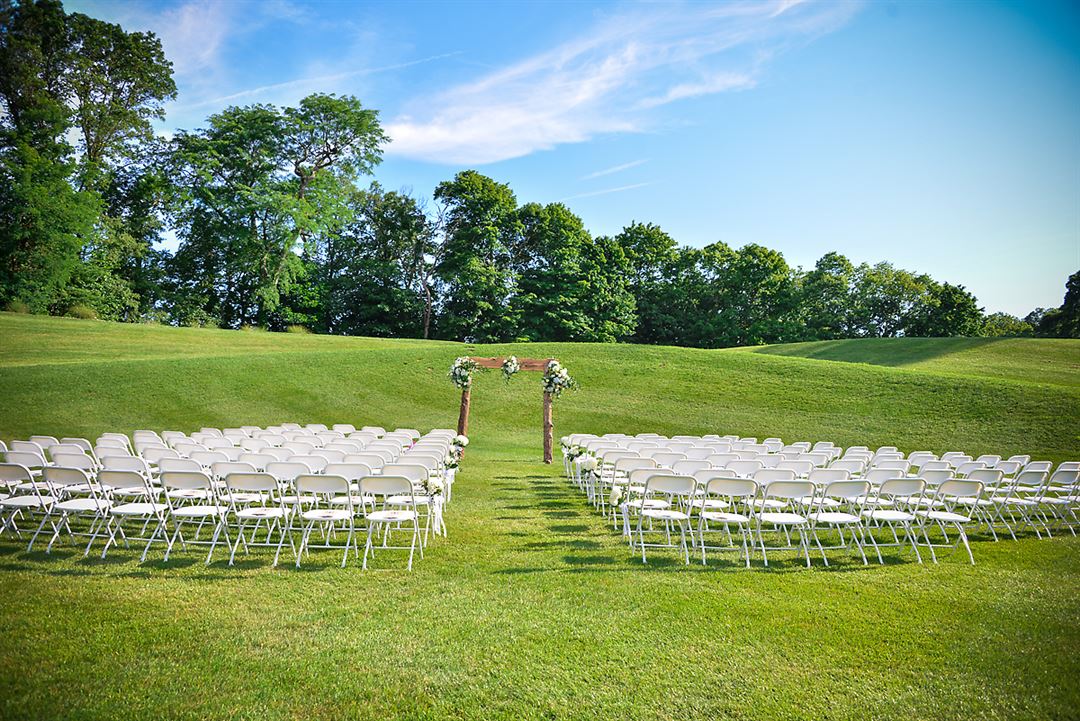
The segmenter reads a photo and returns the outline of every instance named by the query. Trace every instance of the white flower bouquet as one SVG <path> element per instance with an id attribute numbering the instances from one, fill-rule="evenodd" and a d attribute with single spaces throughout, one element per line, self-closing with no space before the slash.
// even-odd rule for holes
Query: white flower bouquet
<path id="1" fill-rule="evenodd" d="M 547 365 L 545 369 L 542 381 L 544 393 L 548 393 L 554 398 L 558 398 L 564 390 L 575 388 L 577 384 L 565 368 L 562 367 L 558 360 L 552 359 Z"/>
<path id="2" fill-rule="evenodd" d="M 453 445 L 459 448 L 465 448 L 469 443 L 469 439 L 464 435 L 456 435 L 452 442 Z"/>
<path id="3" fill-rule="evenodd" d="M 430 496 L 441 496 L 444 488 L 444 484 L 442 480 L 436 477 L 429 477 L 424 483 L 425 492 Z"/>
<path id="4" fill-rule="evenodd" d="M 474 372 L 484 370 L 477 362 L 468 357 L 457 357 L 451 367 L 448 376 L 453 384 L 461 390 L 465 390 L 471 387 L 472 377 Z"/>
<path id="5" fill-rule="evenodd" d="M 452 452 L 448 453 L 444 460 L 444 467 L 447 469 L 454 469 L 458 468 L 459 464 L 459 457 L 456 453 Z"/>
<path id="6" fill-rule="evenodd" d="M 502 371 L 504 379 L 508 384 L 512 377 L 512 376 L 520 370 L 520 365 L 516 357 L 512 355 L 504 360 L 502 366 Z"/>

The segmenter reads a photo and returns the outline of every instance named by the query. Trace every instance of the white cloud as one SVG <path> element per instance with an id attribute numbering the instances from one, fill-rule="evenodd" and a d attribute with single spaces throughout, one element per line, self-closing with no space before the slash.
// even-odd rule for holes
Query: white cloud
<path id="1" fill-rule="evenodd" d="M 593 172 L 584 176 L 579 180 L 589 180 L 621 172 L 641 165 L 649 161 L 647 159 L 640 159 Z"/>
<path id="2" fill-rule="evenodd" d="M 587 192 L 573 195 L 561 199 L 557 202 L 565 202 L 571 200 L 600 196 L 631 190 L 648 186 L 655 183 L 650 182 L 643 182 L 600 190 Z"/>
<path id="3" fill-rule="evenodd" d="M 653 120 L 646 111 L 663 105 L 694 97 L 754 87 L 772 53 L 794 43 L 809 41 L 846 23 L 858 9 L 855 2 L 806 2 L 775 0 L 768 2 L 737 2 L 714 6 L 691 4 L 644 6 L 627 13 L 604 18 L 580 37 L 431 97 L 417 98 L 385 126 L 392 140 L 388 154 L 451 164 L 484 164 L 521 156 L 608 133 L 643 131 Z"/>

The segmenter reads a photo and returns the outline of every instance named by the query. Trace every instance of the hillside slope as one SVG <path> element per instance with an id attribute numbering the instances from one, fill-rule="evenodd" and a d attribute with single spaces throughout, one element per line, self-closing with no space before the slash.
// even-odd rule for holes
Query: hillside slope
<path id="1" fill-rule="evenodd" d="M 943 373 L 992 377 L 1019 381 L 1056 384 L 1075 388 L 1080 382 L 1080 341 L 1067 339 L 1027 338 L 869 338 L 863 339 L 795 343 L 740 350 L 773 355 L 907 368 Z"/>
<path id="2" fill-rule="evenodd" d="M 459 397 L 444 375 L 454 356 L 466 353 L 560 358 L 582 385 L 557 403 L 557 432 L 586 431 L 714 432 L 802 439 L 826 438 L 842 444 L 892 444 L 908 449 L 963 449 L 973 452 L 1028 453 L 1057 460 L 1078 455 L 1077 430 L 1080 426 L 1080 374 L 1072 357 L 1080 343 L 1021 340 L 979 345 L 957 353 L 954 340 L 901 339 L 888 342 L 888 348 L 924 358 L 902 367 L 848 363 L 824 363 L 792 354 L 817 352 L 803 344 L 740 352 L 620 345 L 570 344 L 465 345 L 453 343 L 168 328 L 0 314 L 0 438 L 33 434 L 94 436 L 102 431 L 210 425 L 341 420 L 424 427 L 454 425 Z M 538 375 L 524 373 L 507 386 L 492 372 L 475 384 L 472 432 L 526 445 L 536 443 L 539 410 Z M 827 354 L 854 360 L 881 357 L 881 341 L 845 341 Z M 1049 371 L 1037 360 L 1046 356 L 1053 349 Z M 983 374 L 957 372 L 961 367 L 977 367 Z"/>

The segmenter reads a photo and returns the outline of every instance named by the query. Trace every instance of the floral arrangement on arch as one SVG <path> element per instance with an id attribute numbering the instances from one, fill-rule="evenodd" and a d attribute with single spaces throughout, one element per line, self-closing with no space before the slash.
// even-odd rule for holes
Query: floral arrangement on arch
<path id="1" fill-rule="evenodd" d="M 548 393 L 554 398 L 558 398 L 564 390 L 575 388 L 577 384 L 564 367 L 556 359 L 552 359 L 546 365 L 542 381 L 544 393 Z"/>
<path id="2" fill-rule="evenodd" d="M 505 381 L 509 383 L 514 374 L 516 374 L 520 369 L 520 365 L 516 357 L 516 356 L 511 355 L 503 361 L 501 370 Z"/>
<path id="3" fill-rule="evenodd" d="M 456 358 L 450 369 L 448 376 L 453 384 L 461 390 L 468 390 L 471 386 L 473 373 L 484 370 L 476 361 L 466 356 Z"/>

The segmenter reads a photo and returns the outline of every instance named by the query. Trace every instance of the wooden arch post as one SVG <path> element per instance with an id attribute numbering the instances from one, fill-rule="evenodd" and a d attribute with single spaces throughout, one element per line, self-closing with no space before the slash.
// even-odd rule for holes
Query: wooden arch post
<path id="1" fill-rule="evenodd" d="M 550 393 L 544 392 L 543 397 L 543 434 L 544 462 L 548 464 L 553 463 L 553 440 L 554 428 L 553 424 L 552 399 Z M 458 424 L 458 433 L 467 436 L 468 422 L 471 400 L 471 388 L 467 388 L 462 391 L 461 405 Z M 544 372 L 551 359 L 525 359 L 518 359 L 519 371 L 535 371 Z M 470 357 L 480 367 L 490 369 L 501 369 L 504 361 L 502 357 Z"/>

